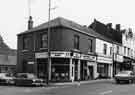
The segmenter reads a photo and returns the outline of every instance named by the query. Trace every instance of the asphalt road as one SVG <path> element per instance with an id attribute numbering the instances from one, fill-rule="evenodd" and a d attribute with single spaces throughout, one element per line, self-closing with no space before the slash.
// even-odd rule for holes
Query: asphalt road
<path id="1" fill-rule="evenodd" d="M 135 95 L 135 84 L 116 84 L 112 81 L 108 81 L 106 82 L 101 82 L 86 84 L 77 85 L 76 83 L 76 85 L 68 86 L 64 86 L 48 87 L 22 87 L 6 86 L 0 86 L 0 95 Z"/>

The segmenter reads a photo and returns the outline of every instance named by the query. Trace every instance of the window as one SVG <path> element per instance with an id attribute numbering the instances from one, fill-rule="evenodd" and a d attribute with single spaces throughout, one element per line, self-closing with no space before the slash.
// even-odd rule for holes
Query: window
<path id="1" fill-rule="evenodd" d="M 74 35 L 74 49 L 79 49 L 79 36 L 78 35 Z"/>
<path id="2" fill-rule="evenodd" d="M 115 53 L 119 54 L 119 46 L 117 46 L 117 52 Z"/>
<path id="3" fill-rule="evenodd" d="M 104 50 L 103 51 L 106 56 L 107 53 L 107 44 L 104 44 Z"/>
<path id="4" fill-rule="evenodd" d="M 126 54 L 126 47 L 124 47 L 124 54 Z"/>
<path id="5" fill-rule="evenodd" d="M 130 48 L 128 48 L 128 56 L 130 56 Z"/>
<path id="6" fill-rule="evenodd" d="M 111 56 L 113 52 L 113 48 L 111 47 L 110 47 L 110 54 Z"/>
<path id="7" fill-rule="evenodd" d="M 93 43 L 92 39 L 88 39 L 88 46 L 89 50 L 87 51 L 92 52 L 92 43 Z"/>
<path id="8" fill-rule="evenodd" d="M 43 33 L 45 34 L 41 34 L 41 44 L 40 48 L 47 48 L 48 46 L 47 42 L 48 43 L 47 37 L 47 33 Z"/>
<path id="9" fill-rule="evenodd" d="M 23 40 L 23 49 L 26 50 L 29 48 L 29 38 L 28 37 L 24 37 Z"/>

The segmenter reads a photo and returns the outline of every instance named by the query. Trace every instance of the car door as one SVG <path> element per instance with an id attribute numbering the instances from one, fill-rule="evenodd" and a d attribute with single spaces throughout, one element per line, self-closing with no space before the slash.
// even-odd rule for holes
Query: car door
<path id="1" fill-rule="evenodd" d="M 135 72 L 132 72 L 131 75 L 135 83 Z"/>

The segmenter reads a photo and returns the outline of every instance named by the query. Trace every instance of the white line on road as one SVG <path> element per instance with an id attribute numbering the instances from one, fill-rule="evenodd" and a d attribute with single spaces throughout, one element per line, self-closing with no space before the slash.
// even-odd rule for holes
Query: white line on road
<path id="1" fill-rule="evenodd" d="M 107 91 L 101 92 L 100 95 L 105 95 L 113 92 L 111 91 L 113 90 L 109 90 Z"/>

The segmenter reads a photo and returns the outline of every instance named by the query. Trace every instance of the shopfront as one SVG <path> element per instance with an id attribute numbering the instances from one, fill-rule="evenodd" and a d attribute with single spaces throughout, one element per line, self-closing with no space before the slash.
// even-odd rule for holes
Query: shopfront
<path id="1" fill-rule="evenodd" d="M 48 58 L 47 60 L 48 56 L 48 53 L 46 52 L 37 52 L 36 54 L 35 52 L 35 56 L 36 70 L 35 68 L 37 75 L 37 77 L 45 79 L 46 78 L 47 78 L 48 73 L 47 75 L 48 65 Z"/>
<path id="2" fill-rule="evenodd" d="M 65 51 L 51 51 L 50 56 L 51 59 L 49 60 L 51 61 L 49 67 L 48 66 L 48 59 L 47 52 L 37 53 L 35 54 L 36 60 L 36 64 L 37 76 L 41 78 L 45 78 L 47 74 L 48 70 L 47 72 L 48 68 L 50 72 L 49 71 L 50 80 L 54 82 L 65 81 L 70 81 L 87 80 L 91 80 L 96 78 L 97 72 L 96 72 L 97 70 L 96 57 L 91 55 L 87 55 L 74 52 L 72 56 L 71 57 L 71 52 Z"/>
<path id="3" fill-rule="evenodd" d="M 123 63 L 123 56 L 121 55 L 116 54 L 114 55 L 113 66 L 113 76 L 122 70 L 124 69 L 122 68 L 123 66 L 122 67 Z"/>
<path id="4" fill-rule="evenodd" d="M 97 76 L 97 70 L 96 57 L 92 55 L 88 55 L 82 54 L 81 57 L 81 72 L 80 70 L 81 76 L 81 80 L 91 80 L 96 78 Z"/>
<path id="5" fill-rule="evenodd" d="M 112 69 L 113 71 L 112 64 L 112 59 L 108 57 L 104 57 L 98 56 L 97 59 L 97 71 L 99 75 L 99 78 L 111 78 L 112 76 Z"/>
<path id="6" fill-rule="evenodd" d="M 60 81 L 69 81 L 70 79 L 70 71 L 69 73 L 70 69 L 70 52 L 60 51 L 51 51 L 51 74 L 50 72 L 51 76 L 51 81 L 59 82 Z"/>

